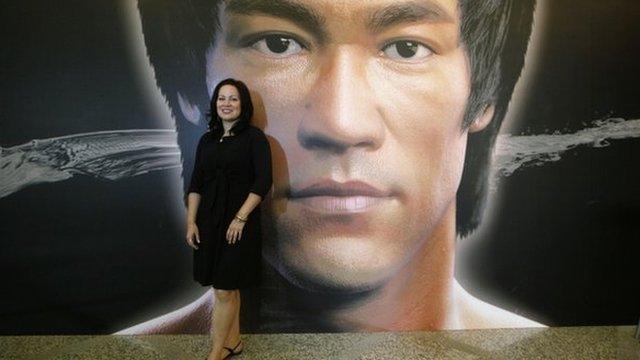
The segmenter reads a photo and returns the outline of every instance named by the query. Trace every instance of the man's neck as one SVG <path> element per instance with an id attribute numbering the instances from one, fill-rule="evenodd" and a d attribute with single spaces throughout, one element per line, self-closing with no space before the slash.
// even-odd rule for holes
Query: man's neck
<path id="1" fill-rule="evenodd" d="M 445 214 L 439 227 L 432 232 L 418 251 L 413 255 L 411 260 L 371 298 L 359 306 L 336 313 L 336 319 L 355 330 L 366 330 L 371 331 L 384 330 L 388 331 L 431 330 L 457 328 L 459 321 L 456 308 L 454 280 L 455 232 L 455 206 L 450 214 Z"/>

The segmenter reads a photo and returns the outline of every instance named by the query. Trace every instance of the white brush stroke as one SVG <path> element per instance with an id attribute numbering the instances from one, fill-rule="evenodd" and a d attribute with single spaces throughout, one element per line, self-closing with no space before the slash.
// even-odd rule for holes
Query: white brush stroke
<path id="1" fill-rule="evenodd" d="M 70 135 L 66 136 L 32 141 L 21 145 L 7 148 L 0 148 L 0 199 L 27 187 L 42 183 L 50 183 L 65 180 L 79 174 L 112 180 L 135 176 L 155 171 L 180 167 L 180 154 L 174 130 L 122 130 L 120 131 L 105 131 Z"/>
<path id="2" fill-rule="evenodd" d="M 626 120 L 619 118 L 612 118 L 594 122 L 594 126 L 580 130 L 574 133 L 564 133 L 514 136 L 510 135 L 499 135 L 493 157 L 494 162 L 493 166 L 498 175 L 505 177 L 524 167 L 531 166 L 538 166 L 548 162 L 560 161 L 563 152 L 578 146 L 603 147 L 610 145 L 610 140 L 615 140 L 640 137 L 640 120 Z"/>

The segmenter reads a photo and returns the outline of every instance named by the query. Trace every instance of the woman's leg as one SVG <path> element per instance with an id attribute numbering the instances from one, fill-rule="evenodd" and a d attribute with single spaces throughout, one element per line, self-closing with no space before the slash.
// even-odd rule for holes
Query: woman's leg
<path id="1" fill-rule="evenodd" d="M 241 303 L 241 299 L 240 292 L 241 291 L 237 290 L 237 306 L 235 316 L 224 346 L 232 349 L 238 345 L 240 341 L 240 327 L 239 322 Z M 236 352 L 242 349 L 244 347 L 241 345 L 235 349 Z"/>
<path id="2" fill-rule="evenodd" d="M 215 301 L 212 320 L 213 338 L 213 344 L 211 353 L 209 355 L 209 360 L 218 360 L 222 358 L 223 352 L 226 356 L 226 351 L 222 351 L 237 312 L 236 308 L 239 300 L 239 292 L 236 290 L 222 290 L 214 289 Z"/>

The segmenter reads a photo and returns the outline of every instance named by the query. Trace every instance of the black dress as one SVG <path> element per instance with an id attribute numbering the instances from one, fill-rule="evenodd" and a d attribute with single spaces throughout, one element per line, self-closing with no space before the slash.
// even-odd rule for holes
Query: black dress
<path id="1" fill-rule="evenodd" d="M 255 127 L 237 123 L 231 131 L 235 135 L 221 138 L 222 131 L 204 133 L 198 144 L 195 163 L 188 192 L 200 193 L 201 197 L 196 219 L 200 238 L 199 250 L 194 250 L 193 278 L 204 286 L 212 286 L 217 289 L 234 290 L 257 285 L 260 279 L 261 259 L 261 244 L 260 205 L 253 210 L 244 226 L 241 238 L 234 244 L 227 244 L 226 232 L 232 220 L 251 192 L 264 198 L 270 189 L 272 182 L 270 147 L 265 134 Z"/>

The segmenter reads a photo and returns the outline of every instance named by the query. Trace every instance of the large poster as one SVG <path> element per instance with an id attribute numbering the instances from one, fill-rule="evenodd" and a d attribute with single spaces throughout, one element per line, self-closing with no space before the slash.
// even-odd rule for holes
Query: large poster
<path id="1" fill-rule="evenodd" d="M 640 109 L 635 88 L 639 84 L 637 2 L 474 0 L 387 1 L 245 0 L 212 1 L 134 0 L 53 3 L 31 0 L 3 5 L 2 101 L 0 177 L 2 296 L 0 300 L 0 330 L 4 334 L 160 333 L 208 333 L 213 302 L 210 291 L 191 280 L 191 252 L 184 242 L 185 224 L 184 191 L 192 170 L 195 145 L 206 129 L 209 98 L 216 82 L 231 76 L 248 84 L 256 109 L 253 122 L 267 134 L 273 154 L 274 186 L 264 203 L 263 281 L 260 287 L 242 291 L 242 327 L 244 332 L 302 332 L 459 329 L 507 327 L 633 324 L 640 318 L 638 283 L 639 197 Z"/>

